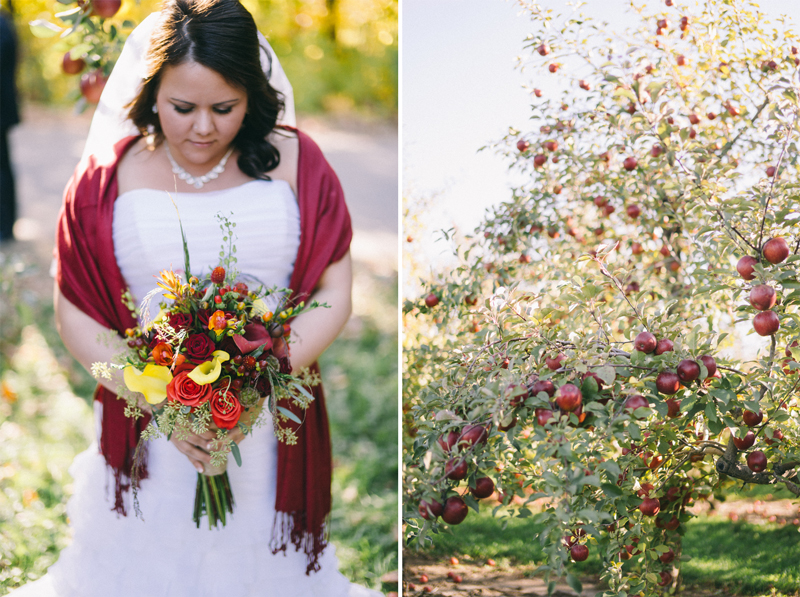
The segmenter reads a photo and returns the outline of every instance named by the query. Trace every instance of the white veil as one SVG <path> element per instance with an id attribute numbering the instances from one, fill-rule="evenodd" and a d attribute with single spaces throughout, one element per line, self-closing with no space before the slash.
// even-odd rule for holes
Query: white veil
<path id="1" fill-rule="evenodd" d="M 162 13 L 156 12 L 151 14 L 140 23 L 127 39 L 120 56 L 106 84 L 94 114 L 82 157 L 83 162 L 92 154 L 100 159 L 101 163 L 111 158 L 113 147 L 122 138 L 139 133 L 128 117 L 125 106 L 134 99 L 146 74 L 146 57 L 151 35 Z M 259 40 L 261 47 L 261 65 L 272 87 L 282 94 L 285 104 L 284 110 L 278 117 L 278 123 L 296 126 L 296 120 L 292 87 L 273 50 L 259 31 Z"/>

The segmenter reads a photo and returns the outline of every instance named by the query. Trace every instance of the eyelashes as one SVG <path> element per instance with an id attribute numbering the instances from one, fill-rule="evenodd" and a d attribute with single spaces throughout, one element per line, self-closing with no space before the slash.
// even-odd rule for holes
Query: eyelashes
<path id="1" fill-rule="evenodd" d="M 180 114 L 188 114 L 194 110 L 194 107 L 180 107 L 173 104 L 174 110 Z M 232 106 L 227 108 L 212 108 L 215 113 L 220 115 L 224 115 L 228 114 L 232 112 Z"/>

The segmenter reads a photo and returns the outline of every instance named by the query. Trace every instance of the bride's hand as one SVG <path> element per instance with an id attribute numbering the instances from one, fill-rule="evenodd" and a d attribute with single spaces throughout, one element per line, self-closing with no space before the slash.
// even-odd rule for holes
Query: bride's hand
<path id="1" fill-rule="evenodd" d="M 197 470 L 202 473 L 204 471 L 204 467 L 210 465 L 210 456 L 208 449 L 210 442 L 217 436 L 214 431 L 210 430 L 201 435 L 190 434 L 186 439 L 178 440 L 174 434 L 169 440 L 173 443 L 179 451 L 183 453 Z"/>

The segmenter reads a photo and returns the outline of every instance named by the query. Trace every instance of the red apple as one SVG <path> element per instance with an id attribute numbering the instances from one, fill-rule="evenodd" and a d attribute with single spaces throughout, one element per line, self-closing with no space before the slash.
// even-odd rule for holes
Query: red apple
<path id="1" fill-rule="evenodd" d="M 782 262 L 789 256 L 789 247 L 786 241 L 781 237 L 776 237 L 767 241 L 762 248 L 762 254 L 766 260 L 773 264 L 777 264 Z"/>
<path id="2" fill-rule="evenodd" d="M 589 84 L 589 83 L 582 79 L 582 80 L 579 81 L 579 87 L 587 91 L 589 91 L 591 88 Z"/>
<path id="3" fill-rule="evenodd" d="M 459 481 L 467 477 L 468 469 L 468 465 L 465 459 L 451 459 L 446 463 L 445 470 L 445 476 L 449 479 Z"/>
<path id="4" fill-rule="evenodd" d="M 536 87 L 533 91 L 534 95 L 537 97 L 541 97 L 542 95 L 542 90 L 537 88 Z"/>
<path id="5" fill-rule="evenodd" d="M 424 584 L 428 582 L 429 581 L 429 577 L 427 575 L 423 574 L 419 576 L 419 582 L 423 583 Z"/>
<path id="6" fill-rule="evenodd" d="M 80 73 L 86 65 L 85 61 L 82 58 L 72 59 L 69 52 L 64 54 L 62 62 L 62 70 L 65 74 L 72 75 Z"/>
<path id="7" fill-rule="evenodd" d="M 599 195 L 594 197 L 593 201 L 595 205 L 599 208 L 603 207 L 604 206 L 608 203 L 608 199 L 604 196 Z"/>
<path id="8" fill-rule="evenodd" d="M 766 169 L 766 175 L 771 178 L 775 175 L 776 169 L 774 166 L 768 166 Z"/>
<path id="9" fill-rule="evenodd" d="M 653 158 L 656 158 L 660 156 L 663 152 L 663 147 L 659 144 L 655 143 L 651 149 L 650 153 Z"/>
<path id="10" fill-rule="evenodd" d="M 544 426 L 547 422 L 551 420 L 555 421 L 555 416 L 552 410 L 548 409 L 537 408 L 535 411 L 536 420 L 539 425 Z"/>
<path id="11" fill-rule="evenodd" d="M 606 204 L 602 209 L 603 210 L 603 214 L 607 217 L 611 215 L 615 210 L 614 206 L 610 204 Z"/>
<path id="12" fill-rule="evenodd" d="M 667 19 L 659 19 L 657 23 L 657 27 L 661 29 L 668 29 L 670 26 L 670 21 Z"/>
<path id="13" fill-rule="evenodd" d="M 642 503 L 640 504 L 639 509 L 645 516 L 649 516 L 651 517 L 657 515 L 660 510 L 660 503 L 658 498 L 652 498 L 648 497 L 643 499 Z"/>
<path id="14" fill-rule="evenodd" d="M 474 488 L 471 488 L 471 492 L 473 496 L 480 499 L 489 497 L 493 494 L 495 486 L 493 480 L 488 477 L 481 477 L 476 479 Z"/>
<path id="15" fill-rule="evenodd" d="M 665 402 L 668 406 L 668 411 L 667 416 L 670 418 L 675 418 L 680 415 L 680 411 L 681 401 L 674 399 L 669 399 Z"/>
<path id="16" fill-rule="evenodd" d="M 534 156 L 534 166 L 538 168 L 538 167 L 542 167 L 546 162 L 547 161 L 547 157 L 543 154 L 538 154 Z"/>
<path id="17" fill-rule="evenodd" d="M 670 395 L 674 394 L 679 390 L 680 384 L 680 379 L 676 373 L 669 371 L 661 371 L 656 378 L 656 384 L 657 388 L 660 393 Z"/>
<path id="18" fill-rule="evenodd" d="M 640 333 L 635 337 L 634 344 L 634 348 L 640 352 L 649 353 L 653 352 L 656 348 L 657 344 L 657 340 L 654 334 L 645 331 Z"/>
<path id="19" fill-rule="evenodd" d="M 545 357 L 545 363 L 548 368 L 553 371 L 557 370 L 561 367 L 561 363 L 566 360 L 566 355 L 560 353 L 553 358 L 549 357 Z"/>
<path id="20" fill-rule="evenodd" d="M 755 440 L 755 436 L 752 431 L 748 431 L 744 438 L 737 438 L 732 432 L 732 440 L 737 449 L 741 451 L 749 449 L 754 444 Z"/>
<path id="21" fill-rule="evenodd" d="M 675 555 L 672 549 L 670 548 L 667 552 L 663 553 L 659 558 L 661 562 L 666 564 L 671 562 L 675 559 Z"/>
<path id="22" fill-rule="evenodd" d="M 742 415 L 743 421 L 748 427 L 754 427 L 760 424 L 763 420 L 764 414 L 762 410 L 757 413 L 749 410 L 745 410 Z"/>
<path id="23" fill-rule="evenodd" d="M 542 43 L 537 49 L 538 53 L 542 56 L 546 56 L 550 53 L 550 49 L 548 45 L 546 43 Z"/>
<path id="24" fill-rule="evenodd" d="M 559 67 L 560 66 L 556 63 L 551 63 L 548 67 L 549 72 L 552 73 L 556 73 Z"/>
<path id="25" fill-rule="evenodd" d="M 109 18 L 115 15 L 119 11 L 121 4 L 121 0 L 92 0 L 92 13 L 102 18 Z"/>
<path id="26" fill-rule="evenodd" d="M 688 117 L 689 120 L 692 125 L 696 125 L 698 124 L 700 120 L 698 116 L 694 113 L 691 113 Z"/>
<path id="27" fill-rule="evenodd" d="M 765 284 L 761 284 L 753 287 L 750 292 L 749 297 L 749 301 L 752 306 L 757 309 L 763 311 L 767 310 L 773 307 L 776 303 L 777 296 L 775 290 L 771 287 Z"/>
<path id="28" fill-rule="evenodd" d="M 433 293 L 431 293 L 425 297 L 424 301 L 427 307 L 432 308 L 438 305 L 440 300 L 438 296 Z"/>
<path id="29" fill-rule="evenodd" d="M 521 152 L 527 151 L 530 145 L 528 141 L 521 139 L 516 144 L 518 150 Z"/>
<path id="30" fill-rule="evenodd" d="M 482 425 L 470 425 L 465 428 L 459 439 L 459 444 L 464 443 L 470 445 L 474 445 L 484 443 L 488 440 L 488 430 Z"/>
<path id="31" fill-rule="evenodd" d="M 549 397 L 553 397 L 555 393 L 556 389 L 552 381 L 548 380 L 539 380 L 533 383 L 530 389 L 530 393 L 535 396 L 539 393 L 543 392 L 547 393 Z"/>
<path id="32" fill-rule="evenodd" d="M 700 357 L 700 359 L 706 368 L 708 373 L 707 379 L 708 378 L 714 377 L 717 371 L 717 366 L 714 358 L 709 355 L 704 355 Z"/>
<path id="33" fill-rule="evenodd" d="M 700 368 L 696 361 L 688 359 L 684 359 L 679 364 L 677 368 L 677 373 L 680 380 L 683 384 L 687 384 L 692 381 L 696 380 L 700 374 Z"/>
<path id="34" fill-rule="evenodd" d="M 760 450 L 756 450 L 748 454 L 746 461 L 748 466 L 752 471 L 757 473 L 761 472 L 765 470 L 767 466 L 767 459 L 764 453 Z"/>
<path id="35" fill-rule="evenodd" d="M 670 572 L 666 571 L 661 571 L 659 574 L 661 579 L 658 583 L 659 586 L 664 587 L 668 586 L 672 582 L 673 578 Z"/>
<path id="36" fill-rule="evenodd" d="M 677 56 L 676 62 L 678 66 L 685 66 L 686 62 L 685 56 L 681 54 Z"/>
<path id="37" fill-rule="evenodd" d="M 716 114 L 713 112 L 709 111 L 706 116 L 709 120 L 713 120 L 716 118 Z"/>
<path id="38" fill-rule="evenodd" d="M 460 524 L 466 517 L 468 513 L 468 507 L 461 497 L 454 496 L 447 499 L 445 503 L 442 518 L 446 523 L 453 525 Z"/>
<path id="39" fill-rule="evenodd" d="M 625 410 L 632 413 L 639 408 L 648 408 L 649 404 L 648 400 L 644 396 L 636 394 L 628 397 L 624 404 Z"/>
<path id="40" fill-rule="evenodd" d="M 643 253 L 644 252 L 644 248 L 642 246 L 639 242 L 633 242 L 631 246 L 631 250 L 633 255 L 639 255 Z"/>
<path id="41" fill-rule="evenodd" d="M 783 440 L 783 435 L 781 429 L 773 429 L 773 438 L 770 438 L 765 435 L 764 438 L 767 445 L 773 445 L 777 441 Z"/>
<path id="42" fill-rule="evenodd" d="M 670 520 L 665 523 L 664 528 L 669 531 L 675 531 L 680 526 L 680 522 L 678 518 L 673 515 Z"/>
<path id="43" fill-rule="evenodd" d="M 635 157 L 630 156 L 626 157 L 622 164 L 627 171 L 631 171 L 637 168 L 638 162 Z"/>
<path id="44" fill-rule="evenodd" d="M 743 256 L 737 263 L 736 267 L 737 271 L 742 278 L 749 281 L 755 278 L 753 266 L 757 264 L 758 260 L 751 256 Z"/>
<path id="45" fill-rule="evenodd" d="M 666 352 L 674 351 L 674 344 L 672 340 L 667 338 L 662 338 L 664 339 L 658 340 L 655 350 L 655 355 L 660 355 Z"/>
<path id="46" fill-rule="evenodd" d="M 641 210 L 639 206 L 635 204 L 627 205 L 626 212 L 630 218 L 634 219 L 638 218 L 641 213 Z"/>
<path id="47" fill-rule="evenodd" d="M 87 101 L 95 104 L 99 102 L 101 95 L 108 78 L 103 75 L 102 71 L 98 69 L 89 73 L 84 74 L 81 78 L 80 85 L 80 91 Z"/>
<path id="48" fill-rule="evenodd" d="M 559 395 L 556 401 L 557 404 L 562 411 L 572 412 L 582 405 L 582 395 L 578 387 L 572 384 L 565 384 L 559 388 Z"/>
<path id="49" fill-rule="evenodd" d="M 445 452 L 448 452 L 457 444 L 460 434 L 457 430 L 451 430 L 445 435 L 441 435 L 437 440 L 439 444 Z"/>
<path id="50" fill-rule="evenodd" d="M 589 553 L 588 546 L 581 544 L 575 544 L 570 549 L 570 554 L 573 560 L 577 562 L 585 561 L 588 557 Z"/>
<path id="51" fill-rule="evenodd" d="M 419 505 L 419 512 L 421 516 L 427 520 L 431 520 L 441 516 L 444 510 L 444 506 L 440 502 L 433 500 L 430 502 L 422 500 Z"/>
<path id="52" fill-rule="evenodd" d="M 776 313 L 770 310 L 758 313 L 753 320 L 753 325 L 756 332 L 762 336 L 768 336 L 774 334 L 780 327 L 780 321 Z"/>

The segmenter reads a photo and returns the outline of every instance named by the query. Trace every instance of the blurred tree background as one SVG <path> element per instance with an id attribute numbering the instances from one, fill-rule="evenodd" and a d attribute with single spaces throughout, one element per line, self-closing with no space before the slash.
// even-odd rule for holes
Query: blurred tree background
<path id="1" fill-rule="evenodd" d="M 294 87 L 296 110 L 301 113 L 325 113 L 373 118 L 396 118 L 398 87 L 398 0 L 242 0 L 273 47 Z M 80 96 L 78 88 L 79 77 L 66 76 L 61 69 L 63 55 L 77 44 L 76 34 L 60 37 L 40 38 L 33 35 L 27 23 L 40 19 L 64 27 L 54 15 L 75 7 L 77 3 L 66 4 L 53 0 L 0 0 L 4 8 L 12 9 L 21 47 L 18 81 L 22 100 L 52 104 L 76 103 Z M 116 28 L 120 39 L 124 39 L 136 24 L 161 5 L 161 0 L 122 0 L 120 11 L 103 22 L 104 29 Z"/>

